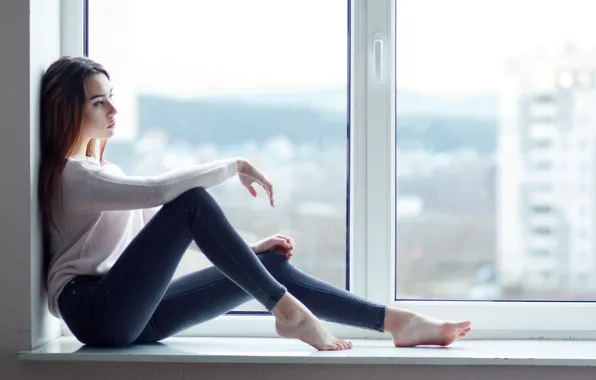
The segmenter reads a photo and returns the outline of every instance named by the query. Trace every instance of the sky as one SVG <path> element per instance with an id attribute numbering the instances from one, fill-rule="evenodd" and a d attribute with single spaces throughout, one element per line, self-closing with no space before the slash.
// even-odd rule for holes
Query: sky
<path id="1" fill-rule="evenodd" d="M 240 93 L 294 92 L 346 87 L 347 72 L 347 0 L 90 0 L 90 56 L 104 63 L 119 80 L 132 82 L 139 91 L 188 96 Z M 509 59 L 536 51 L 539 47 L 558 51 L 569 42 L 596 52 L 596 36 L 593 25 L 596 2 L 584 0 L 397 0 L 396 21 L 397 81 L 400 89 L 425 92 L 461 94 L 495 91 L 502 79 L 503 67 Z"/>

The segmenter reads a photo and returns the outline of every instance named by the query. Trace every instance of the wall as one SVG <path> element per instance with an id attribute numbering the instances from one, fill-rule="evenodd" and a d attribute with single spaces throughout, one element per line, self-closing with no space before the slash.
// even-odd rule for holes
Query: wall
<path id="1" fill-rule="evenodd" d="M 36 123 L 37 117 L 37 90 L 41 74 L 49 62 L 58 57 L 59 47 L 59 0 L 1 0 L 0 6 L 0 166 L 2 195 L 0 204 L 0 379 L 46 379 L 75 380 L 84 376 L 87 380 L 102 379 L 218 379 L 298 379 L 307 378 L 311 380 L 335 378 L 354 379 L 481 379 L 486 380 L 507 378 L 524 379 L 592 379 L 596 373 L 592 370 L 577 368 L 447 367 L 332 366 L 268 365 L 195 365 L 107 363 L 92 366 L 87 363 L 41 363 L 21 362 L 17 360 L 17 351 L 28 348 L 57 334 L 56 325 L 47 316 L 47 311 L 37 302 L 31 308 L 30 297 L 38 298 L 40 294 L 39 276 L 30 274 L 39 272 L 38 238 L 29 231 L 36 226 L 36 211 L 31 207 L 35 186 L 36 154 L 30 155 L 31 148 L 37 145 Z"/>

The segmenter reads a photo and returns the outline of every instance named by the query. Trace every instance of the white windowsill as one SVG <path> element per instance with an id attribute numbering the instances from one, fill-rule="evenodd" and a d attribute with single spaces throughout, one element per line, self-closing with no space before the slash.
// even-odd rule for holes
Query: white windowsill
<path id="1" fill-rule="evenodd" d="M 496 365 L 551 366 L 596 366 L 596 341 L 502 340 L 466 340 L 457 342 L 449 348 L 421 347 L 417 348 L 394 348 L 389 340 L 352 340 L 355 347 L 351 350 L 332 352 L 317 352 L 301 342 L 275 338 L 169 338 L 156 345 L 140 345 L 117 349 L 87 348 L 71 337 L 61 337 L 33 350 L 19 352 L 20 360 L 38 361 L 170 362 L 175 363 L 208 363 L 309 364 L 383 364 L 406 365 Z"/>

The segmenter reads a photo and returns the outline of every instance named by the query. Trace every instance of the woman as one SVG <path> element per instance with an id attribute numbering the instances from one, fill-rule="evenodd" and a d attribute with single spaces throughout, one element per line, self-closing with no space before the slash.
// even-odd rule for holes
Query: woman
<path id="1" fill-rule="evenodd" d="M 319 319 L 390 333 L 396 346 L 413 346 L 422 344 L 447 345 L 469 333 L 470 322 L 447 323 L 424 317 L 405 310 L 374 304 L 305 274 L 289 262 L 294 247 L 292 238 L 276 235 L 252 245 L 246 244 L 232 227 L 217 204 L 205 189 L 216 186 L 234 176 L 256 197 L 255 184 L 266 189 L 270 204 L 274 207 L 274 188 L 265 175 L 245 159 L 229 159 L 183 168 L 152 177 L 127 177 L 119 168 L 103 161 L 103 152 L 116 127 L 112 88 L 107 71 L 99 64 L 87 58 L 63 57 L 50 66 L 44 76 L 42 86 L 41 134 L 42 154 L 39 185 L 39 200 L 43 223 L 44 249 L 48 258 L 47 282 L 50 313 L 64 320 L 77 339 L 89 345 L 116 346 L 159 341 L 191 326 L 221 315 L 254 298 L 267 308 L 275 318 L 276 331 L 282 337 L 297 338 L 319 350 L 336 350 L 352 348 L 351 343 L 332 337 Z M 215 266 L 173 280 L 173 275 L 184 253 L 193 241 Z M 152 216 L 150 208 L 164 206 Z"/>

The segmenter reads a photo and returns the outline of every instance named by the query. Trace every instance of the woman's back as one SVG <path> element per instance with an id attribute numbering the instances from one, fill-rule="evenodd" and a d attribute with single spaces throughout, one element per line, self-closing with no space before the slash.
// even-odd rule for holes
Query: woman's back
<path id="1" fill-rule="evenodd" d="M 91 200 L 87 197 L 92 180 L 98 170 L 111 172 L 117 175 L 125 175 L 118 167 L 113 165 L 103 166 L 93 159 L 79 160 L 69 159 L 62 174 L 62 186 L 52 203 L 52 210 L 56 223 L 56 228 L 51 228 L 51 258 L 48 276 L 48 289 L 50 297 L 50 309 L 54 315 L 58 315 L 55 297 L 69 280 L 78 274 L 95 275 L 104 274 L 113 264 L 125 248 L 144 225 L 142 209 L 124 210 L 100 210 L 95 208 Z"/>

